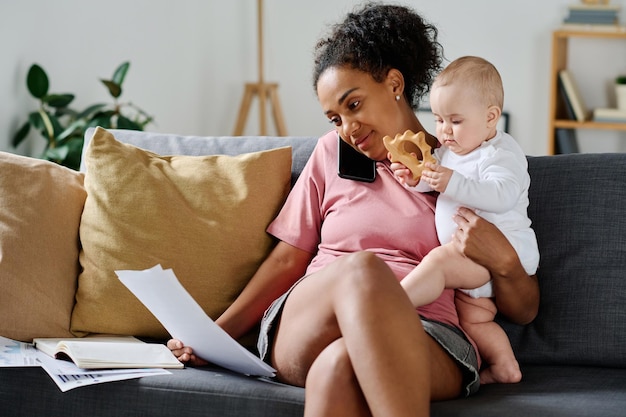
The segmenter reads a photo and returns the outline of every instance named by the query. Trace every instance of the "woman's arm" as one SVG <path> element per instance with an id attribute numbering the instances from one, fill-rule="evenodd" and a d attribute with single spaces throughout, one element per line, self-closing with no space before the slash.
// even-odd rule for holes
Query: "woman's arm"
<path id="1" fill-rule="evenodd" d="M 459 227 L 453 239 L 459 250 L 475 262 L 487 268 L 491 273 L 495 295 L 495 301 L 499 312 L 515 323 L 520 324 L 528 324 L 536 317 L 539 306 L 539 288 L 536 276 L 529 276 L 524 269 L 515 250 L 496 226 L 480 217 L 472 210 L 460 207 L 454 220 Z"/>
<path id="2" fill-rule="evenodd" d="M 313 254 L 297 248 L 281 241 L 277 245 L 262 264 L 238 297 L 215 322 L 234 338 L 241 337 L 260 321 L 265 311 L 273 301 L 289 289 L 297 280 L 303 276 L 312 258 Z"/>
<path id="3" fill-rule="evenodd" d="M 215 322 L 235 339 L 244 335 L 258 323 L 268 306 L 293 285 L 297 280 L 303 276 L 312 258 L 312 254 L 280 241 L 259 268 L 241 293 L 231 305 Z M 178 359 L 182 362 L 197 366 L 207 363 L 194 355 L 192 347 L 185 346 L 182 341 L 172 339 L 167 342 L 168 347 Z"/>

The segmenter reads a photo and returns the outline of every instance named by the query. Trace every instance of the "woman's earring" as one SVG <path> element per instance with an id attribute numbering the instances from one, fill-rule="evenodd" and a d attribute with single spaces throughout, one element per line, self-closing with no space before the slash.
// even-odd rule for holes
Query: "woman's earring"
<path id="1" fill-rule="evenodd" d="M 396 101 L 399 101 L 401 97 L 400 95 L 396 95 L 395 98 Z"/>

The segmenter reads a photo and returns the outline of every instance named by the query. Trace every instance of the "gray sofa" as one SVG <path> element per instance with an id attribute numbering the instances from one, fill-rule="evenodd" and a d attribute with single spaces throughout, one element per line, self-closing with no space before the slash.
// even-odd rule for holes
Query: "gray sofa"
<path id="1" fill-rule="evenodd" d="M 483 386 L 472 398 L 433 403 L 431 416 L 624 416 L 626 406 L 626 154 L 571 154 L 558 156 L 529 157 L 529 168 L 532 180 L 529 213 L 538 237 L 541 259 L 538 275 L 541 291 L 540 311 L 535 321 L 525 327 L 499 320 L 509 335 L 524 375 L 520 384 Z M 0 368 L 0 408 L 2 416 L 190 416 L 298 416 L 303 414 L 304 389 L 243 376 L 214 367 L 174 370 L 168 375 L 89 386 L 61 393 L 41 368 Z M 287 145 L 293 147 L 293 180 L 297 177 L 316 142 L 315 138 L 215 137 L 205 138 L 135 132 L 117 131 L 115 136 L 122 141 L 163 154 L 236 154 Z"/>

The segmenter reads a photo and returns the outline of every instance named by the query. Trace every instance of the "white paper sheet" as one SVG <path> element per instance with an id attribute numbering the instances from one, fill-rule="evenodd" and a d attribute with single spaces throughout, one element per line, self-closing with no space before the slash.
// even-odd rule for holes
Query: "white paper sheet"
<path id="1" fill-rule="evenodd" d="M 104 370 L 87 370 L 76 367 L 74 363 L 66 361 L 54 359 L 39 351 L 39 359 L 41 366 L 51 378 L 62 392 L 77 388 L 101 383 L 132 379 L 150 376 L 163 375 L 171 374 L 172 373 L 164 369 L 157 368 L 143 369 L 126 369 Z"/>
<path id="2" fill-rule="evenodd" d="M 246 375 L 263 376 L 275 376 L 275 370 L 259 358 L 248 351 L 216 324 L 202 309 L 180 283 L 171 269 L 164 270 L 158 265 L 150 269 L 141 271 L 116 271 L 118 278 L 152 313 L 161 323 L 173 338 L 180 340 L 186 345 L 192 347 L 197 356 L 217 365 Z"/>
<path id="3" fill-rule="evenodd" d="M 40 364 L 37 360 L 37 351 L 32 344 L 17 341 L 4 337 L 0 336 L 0 367 L 33 367 L 40 366 Z"/>

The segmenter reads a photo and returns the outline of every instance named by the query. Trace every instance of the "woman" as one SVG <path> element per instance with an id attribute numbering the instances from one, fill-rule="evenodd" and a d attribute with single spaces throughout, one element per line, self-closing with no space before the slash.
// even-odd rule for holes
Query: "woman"
<path id="1" fill-rule="evenodd" d="M 441 66 L 442 56 L 436 29 L 423 21 L 421 17 L 406 7 L 370 4 L 350 14 L 316 45 L 314 84 L 320 104 L 335 130 L 322 137 L 277 219 L 267 229 L 280 241 L 232 306 L 216 322 L 236 339 L 245 333 L 263 317 L 259 346 L 260 354 L 275 367 L 280 381 L 305 387 L 305 416 L 429 415 L 429 401 L 466 396 L 478 388 L 479 360 L 472 345 L 459 328 L 452 290 L 447 290 L 433 303 L 416 311 L 399 282 L 438 243 L 434 225 L 434 195 L 409 193 L 393 175 L 382 140 L 383 136 L 424 129 L 413 112 Z M 534 318 L 538 305 L 538 287 L 534 278 L 526 275 L 513 248 L 496 228 L 467 209 L 460 209 L 455 219 L 459 227 L 453 240 L 464 254 L 491 271 L 499 310 L 513 321 L 525 324 Z M 377 177 L 371 184 L 337 177 L 337 136 L 376 162 Z M 180 340 L 170 340 L 167 345 L 182 362 L 202 364 Z"/>

